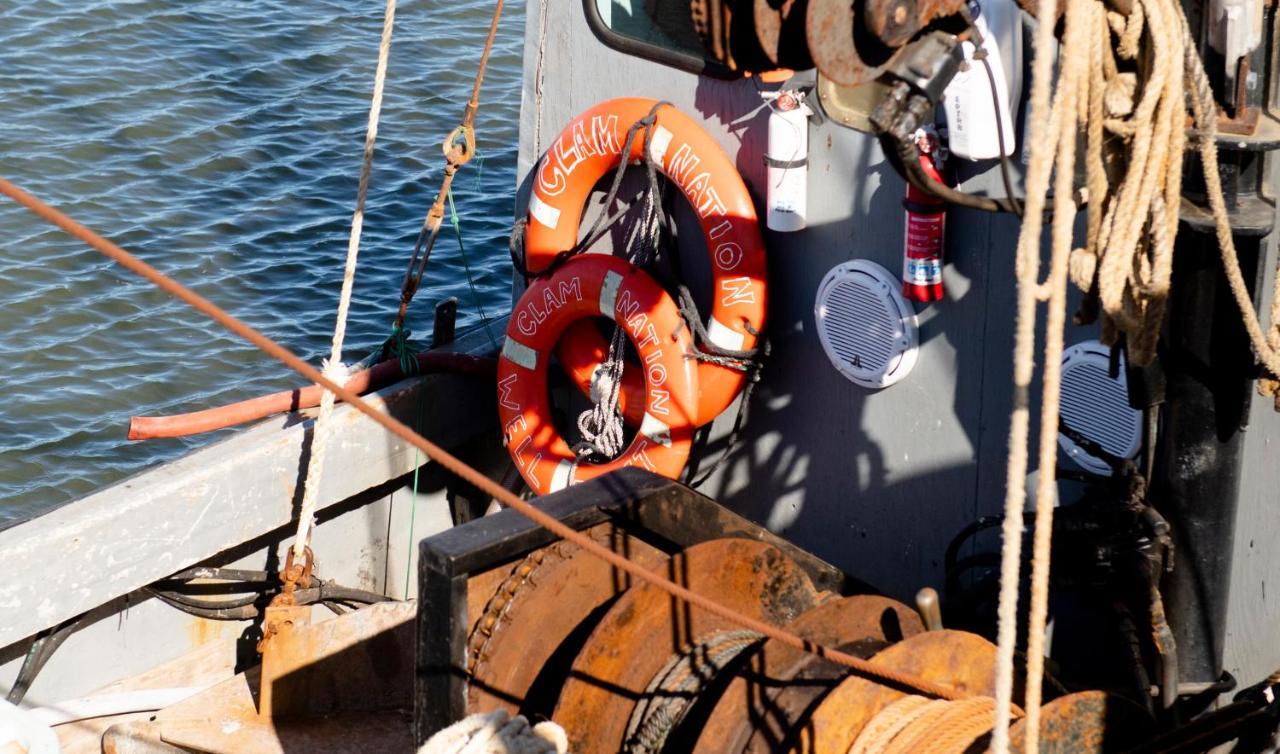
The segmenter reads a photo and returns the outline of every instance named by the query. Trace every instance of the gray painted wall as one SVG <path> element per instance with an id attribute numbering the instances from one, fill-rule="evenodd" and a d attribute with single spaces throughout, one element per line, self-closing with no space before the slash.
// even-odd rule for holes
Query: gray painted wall
<path id="1" fill-rule="evenodd" d="M 917 307 L 920 321 L 920 359 L 912 374 L 894 387 L 872 392 L 846 381 L 829 363 L 814 332 L 813 296 L 827 270 L 851 258 L 870 258 L 896 274 L 902 264 L 904 184 L 885 161 L 874 138 L 829 122 L 810 128 L 809 228 L 793 235 L 765 231 L 770 258 L 770 333 L 774 354 L 756 393 L 742 443 L 701 490 L 837 565 L 903 599 L 922 586 L 942 584 L 942 551 L 955 532 L 977 517 L 1002 511 L 1012 377 L 1015 218 L 954 209 L 949 213 L 945 302 Z M 752 80 L 729 82 L 703 78 L 618 53 L 601 44 L 588 28 L 579 2 L 529 0 L 519 164 L 522 197 L 527 195 L 529 172 L 566 122 L 583 109 L 612 96 L 642 96 L 665 99 L 699 119 L 729 153 L 762 209 L 766 115 Z M 1280 664 L 1280 643 L 1269 636 L 1280 609 L 1263 591 L 1266 577 L 1273 568 L 1280 509 L 1275 500 L 1280 465 L 1270 460 L 1280 425 L 1267 400 L 1256 399 L 1247 444 L 1249 476 L 1244 485 L 1239 536 L 1230 621 L 1228 666 L 1240 679 L 1255 680 Z M 734 416 L 728 411 L 717 423 L 703 466 L 717 458 Z M 999 193 L 992 169 L 965 182 Z M 1067 343 L 1098 337 L 1095 329 L 1070 327 Z M 701 249 L 700 233 L 685 220 L 682 236 Z"/>

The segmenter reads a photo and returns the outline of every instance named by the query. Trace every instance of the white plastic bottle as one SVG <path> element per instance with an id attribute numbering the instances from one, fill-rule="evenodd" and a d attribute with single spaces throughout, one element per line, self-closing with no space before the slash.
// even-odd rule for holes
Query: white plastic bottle
<path id="1" fill-rule="evenodd" d="M 948 146 L 953 156 L 974 161 L 1001 157 L 1000 137 L 1003 136 L 1004 156 L 1012 156 L 1016 151 L 1014 120 L 1021 87 L 1020 33 L 1021 29 L 1018 11 L 1012 0 L 984 0 L 976 7 L 975 27 L 982 36 L 987 58 L 985 62 L 975 57 L 977 49 L 972 41 L 961 42 L 966 64 L 944 91 L 943 100 L 948 132 Z M 1009 82 L 1004 64 L 1007 57 L 1012 65 L 1010 69 L 1016 77 L 1015 81 Z M 992 86 L 987 64 L 995 81 L 995 102 L 992 98 Z M 995 113 L 999 108 L 999 128 Z"/>

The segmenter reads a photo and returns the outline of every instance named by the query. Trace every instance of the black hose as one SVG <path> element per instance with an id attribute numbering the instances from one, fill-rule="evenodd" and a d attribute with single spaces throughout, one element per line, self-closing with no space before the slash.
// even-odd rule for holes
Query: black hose
<path id="1" fill-rule="evenodd" d="M 934 179 L 919 164 L 919 150 L 911 141 L 886 134 L 891 140 L 897 151 L 897 156 L 905 179 L 917 188 L 942 200 L 960 206 L 990 212 L 1002 212 L 1020 215 L 1020 209 L 1015 209 L 1016 198 L 1012 203 L 1009 198 L 991 198 L 978 196 L 954 189 Z"/>
<path id="2" fill-rule="evenodd" d="M 175 573 L 163 580 L 163 582 L 176 581 L 188 581 L 198 579 L 203 579 L 269 586 L 276 582 L 276 575 L 265 571 L 204 567 L 196 567 Z"/>
<path id="3" fill-rule="evenodd" d="M 87 614 L 81 614 L 39 634 L 30 647 L 12 687 L 5 698 L 10 703 L 16 705 L 21 703 L 34 680 L 53 654 L 80 625 Z"/>
<path id="4" fill-rule="evenodd" d="M 267 597 L 267 593 L 263 591 L 231 599 L 203 599 L 171 589 L 148 587 L 146 591 L 170 606 L 192 615 L 213 620 L 252 620 L 261 613 L 255 603 Z M 299 605 L 339 603 L 370 604 L 392 600 L 384 595 L 370 591 L 346 587 L 317 579 L 313 579 L 314 586 L 295 591 L 295 599 Z M 278 585 L 271 585 L 269 590 L 274 591 Z"/>
<path id="5" fill-rule="evenodd" d="M 241 607 L 252 604 L 264 597 L 262 593 L 254 593 L 232 599 L 204 599 L 175 591 L 158 589 L 153 587 L 149 587 L 145 590 L 163 599 L 168 603 L 175 603 L 199 609 L 212 610 Z"/>
<path id="6" fill-rule="evenodd" d="M 1004 137 L 1004 114 L 999 106 L 998 87 L 989 58 L 985 50 L 981 50 L 981 61 L 985 69 L 991 93 L 996 124 L 1000 166 L 1002 179 L 1011 209 L 1018 217 L 1022 217 L 1023 212 L 1022 205 L 1016 197 L 1011 174 L 1011 170 L 1006 151 L 1007 147 Z"/>
<path id="7" fill-rule="evenodd" d="M 259 614 L 257 606 L 251 603 L 245 604 L 239 604 L 227 607 L 217 607 L 199 606 L 186 602 L 173 599 L 168 593 L 155 590 L 147 590 L 153 595 L 169 606 L 191 615 L 212 620 L 232 621 L 249 620 L 256 618 Z M 208 605 L 208 602 L 201 602 L 202 605 Z"/>
<path id="8" fill-rule="evenodd" d="M 272 576 L 265 571 L 207 568 L 195 568 L 183 571 L 156 583 L 177 587 L 196 585 L 179 583 L 195 579 L 213 579 L 233 582 L 226 586 L 237 586 L 252 593 L 231 599 L 217 600 L 202 599 L 171 588 L 148 587 L 144 590 L 166 604 L 185 613 L 206 619 L 226 621 L 253 620 L 261 614 L 255 603 L 267 597 L 268 593 L 279 589 Z M 82 614 L 40 633 L 29 648 L 16 678 L 5 699 L 16 706 L 22 702 L 35 679 L 55 652 L 82 624 L 87 614 Z M 295 595 L 300 605 L 321 603 L 339 616 L 351 609 L 346 603 L 357 605 L 391 601 L 388 597 L 374 592 L 341 586 L 314 578 L 315 586 L 297 591 Z"/>
<path id="9" fill-rule="evenodd" d="M 321 587 L 322 599 L 336 599 L 340 601 L 346 601 L 363 604 L 374 604 L 393 600 L 385 595 L 365 590 L 344 587 L 330 583 L 326 583 Z"/>

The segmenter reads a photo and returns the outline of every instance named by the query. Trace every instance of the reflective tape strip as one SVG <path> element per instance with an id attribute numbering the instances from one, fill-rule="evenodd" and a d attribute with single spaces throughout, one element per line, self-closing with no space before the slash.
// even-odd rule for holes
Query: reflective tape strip
<path id="1" fill-rule="evenodd" d="M 671 431 L 669 425 L 654 417 L 650 413 L 645 412 L 639 431 L 644 435 L 654 442 L 668 448 L 671 447 Z"/>
<path id="2" fill-rule="evenodd" d="M 601 401 L 603 396 L 600 390 L 600 380 L 601 376 L 605 371 L 605 364 L 601 363 L 592 370 L 592 374 L 590 382 L 589 397 L 593 403 L 597 403 Z"/>
<path id="3" fill-rule="evenodd" d="M 548 492 L 555 492 L 565 488 L 571 483 L 576 463 L 566 460 L 561 460 L 558 464 L 552 475 L 549 487 Z"/>
<path id="4" fill-rule="evenodd" d="M 715 345 L 723 349 L 737 351 L 743 350 L 746 336 L 736 331 L 712 317 L 709 322 L 707 328 L 708 339 Z"/>
<path id="5" fill-rule="evenodd" d="M 529 370 L 536 370 L 539 352 L 509 337 L 504 341 L 501 356 L 514 363 Z"/>
<path id="6" fill-rule="evenodd" d="M 608 271 L 605 276 L 601 288 L 599 299 L 599 310 L 604 316 L 614 319 L 616 302 L 618 291 L 623 281 L 623 276 L 615 271 Z"/>
<path id="7" fill-rule="evenodd" d="M 530 196 L 529 205 L 529 211 L 538 222 L 551 229 L 555 229 L 558 224 L 560 216 L 560 210 L 545 203 L 535 193 Z"/>
<path id="8" fill-rule="evenodd" d="M 662 166 L 668 148 L 673 137 L 672 132 L 660 125 L 655 125 L 653 136 L 650 143 L 650 155 L 652 160 Z"/>

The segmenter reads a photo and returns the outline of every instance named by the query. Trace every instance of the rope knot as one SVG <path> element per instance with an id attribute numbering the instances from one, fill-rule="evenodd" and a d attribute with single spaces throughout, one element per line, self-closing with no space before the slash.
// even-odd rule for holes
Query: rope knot
<path id="1" fill-rule="evenodd" d="M 350 370 L 344 363 L 339 360 L 333 361 L 329 359 L 322 359 L 322 373 L 325 377 L 343 387 L 350 378 Z"/>

